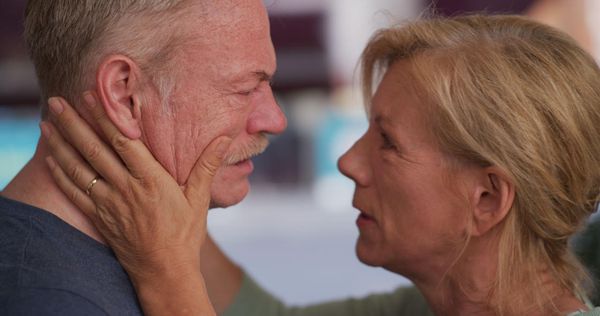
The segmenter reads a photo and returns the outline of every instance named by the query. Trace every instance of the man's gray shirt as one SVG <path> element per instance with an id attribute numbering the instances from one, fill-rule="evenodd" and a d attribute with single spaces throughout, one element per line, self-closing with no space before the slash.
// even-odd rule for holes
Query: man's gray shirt
<path id="1" fill-rule="evenodd" d="M 0 315 L 143 315 L 131 282 L 112 251 L 107 247 L 89 237 L 47 211 L 8 199 L 0 197 Z"/>

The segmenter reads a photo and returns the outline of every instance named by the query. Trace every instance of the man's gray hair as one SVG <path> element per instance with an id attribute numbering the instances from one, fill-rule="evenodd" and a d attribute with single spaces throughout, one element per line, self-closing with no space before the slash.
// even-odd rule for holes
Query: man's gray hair
<path id="1" fill-rule="evenodd" d="M 42 105 L 49 96 L 58 95 L 66 97 L 70 101 L 80 100 L 79 96 L 83 90 L 91 88 L 93 75 L 86 76 L 87 72 L 94 74 L 100 58 L 109 54 L 123 54 L 134 60 L 158 88 L 164 99 L 171 86 L 163 81 L 175 44 L 179 39 L 174 30 L 186 0 L 29 0 L 25 11 L 25 37 L 32 60 L 35 66 L 41 91 Z M 41 113 L 45 116 L 46 106 Z"/>

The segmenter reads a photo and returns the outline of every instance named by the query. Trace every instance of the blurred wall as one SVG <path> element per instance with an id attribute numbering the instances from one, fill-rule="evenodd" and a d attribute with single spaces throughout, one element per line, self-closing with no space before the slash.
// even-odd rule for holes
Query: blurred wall
<path id="1" fill-rule="evenodd" d="M 470 12 L 504 13 L 502 14 L 510 13 L 517 14 L 523 12 L 535 2 L 535 0 L 434 0 L 430 2 L 431 6 L 436 8 L 436 12 L 443 15 L 453 15 Z"/>
<path id="2" fill-rule="evenodd" d="M 24 41 L 22 37 L 23 27 L 23 14 L 26 0 L 0 0 L 0 106 L 9 104 L 14 106 L 31 105 L 37 104 L 37 86 L 36 79 L 33 67 L 28 58 Z"/>

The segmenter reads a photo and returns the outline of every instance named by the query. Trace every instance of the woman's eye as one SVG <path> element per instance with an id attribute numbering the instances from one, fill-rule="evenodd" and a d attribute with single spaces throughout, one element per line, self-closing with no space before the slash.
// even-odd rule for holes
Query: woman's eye
<path id="1" fill-rule="evenodd" d="M 380 133 L 382 140 L 382 144 L 381 148 L 384 149 L 388 149 L 395 150 L 396 148 L 396 147 L 391 141 L 387 135 L 387 134 L 384 133 Z"/>

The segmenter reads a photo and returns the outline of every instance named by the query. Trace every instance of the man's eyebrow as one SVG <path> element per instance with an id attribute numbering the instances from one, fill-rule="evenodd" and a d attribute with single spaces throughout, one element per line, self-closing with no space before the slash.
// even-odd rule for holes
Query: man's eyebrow
<path id="1" fill-rule="evenodd" d="M 248 73 L 242 74 L 236 77 L 233 81 L 234 82 L 246 82 L 250 80 L 255 80 L 261 82 L 265 81 L 270 82 L 272 81 L 273 77 L 273 75 L 261 70 L 256 70 L 258 71 L 253 71 Z"/>
<path id="2" fill-rule="evenodd" d="M 259 81 L 264 81 L 271 82 L 273 78 L 273 75 L 268 73 L 264 71 L 256 71 L 252 73 Z"/>

